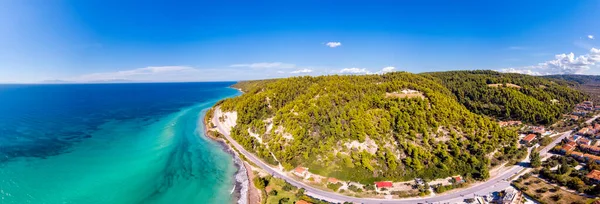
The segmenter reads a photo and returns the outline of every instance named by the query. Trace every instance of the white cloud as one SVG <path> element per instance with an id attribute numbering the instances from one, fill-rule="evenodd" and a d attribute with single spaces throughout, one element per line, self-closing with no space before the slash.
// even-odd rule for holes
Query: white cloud
<path id="1" fill-rule="evenodd" d="M 161 79 L 168 79 L 177 78 L 178 75 L 183 75 L 195 72 L 198 72 L 198 70 L 194 68 L 187 66 L 152 66 L 148 67 L 135 69 L 122 71 L 108 72 L 95 73 L 78 76 L 67 80 L 71 81 L 80 82 L 108 81 L 120 80 L 141 81 L 161 81 Z"/>
<path id="2" fill-rule="evenodd" d="M 595 39 L 593 35 L 588 35 L 587 38 L 593 40 Z"/>
<path id="3" fill-rule="evenodd" d="M 395 69 L 395 67 L 389 66 L 387 67 L 385 67 L 380 70 L 376 72 L 372 72 L 368 70 L 365 68 L 345 68 L 338 71 L 337 72 L 337 73 L 344 74 L 384 74 L 389 72 L 393 72 Z"/>
<path id="4" fill-rule="evenodd" d="M 344 68 L 340 70 L 339 73 L 346 74 L 369 74 L 370 72 L 365 68 Z"/>
<path id="5" fill-rule="evenodd" d="M 297 66 L 294 64 L 285 63 L 279 62 L 263 62 L 259 63 L 243 64 L 234 64 L 229 66 L 232 67 L 240 67 L 259 68 L 294 68 Z"/>
<path id="6" fill-rule="evenodd" d="M 505 72 L 518 73 L 534 75 L 566 74 L 581 74 L 587 71 L 593 67 L 597 67 L 600 60 L 600 49 L 591 48 L 588 54 L 582 55 L 575 57 L 574 53 L 565 54 L 561 54 L 555 55 L 555 59 L 541 63 L 537 65 L 523 67 L 517 68 L 508 68 L 502 69 L 499 71 Z"/>
<path id="7" fill-rule="evenodd" d="M 395 69 L 395 67 L 387 66 L 389 67 L 385 67 L 381 70 L 376 73 L 381 74 L 382 74 L 390 72 L 393 72 Z"/>
<path id="8" fill-rule="evenodd" d="M 341 42 L 327 42 L 325 45 L 329 47 L 334 48 L 342 45 Z"/>
<path id="9" fill-rule="evenodd" d="M 294 74 L 305 73 L 309 73 L 313 71 L 314 70 L 308 69 L 300 69 L 302 70 L 298 70 L 290 72 L 290 73 Z"/>

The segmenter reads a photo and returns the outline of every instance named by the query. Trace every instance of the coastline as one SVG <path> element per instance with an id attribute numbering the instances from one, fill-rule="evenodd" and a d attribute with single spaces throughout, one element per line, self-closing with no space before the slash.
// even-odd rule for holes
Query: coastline
<path id="1" fill-rule="evenodd" d="M 237 170 L 234 174 L 235 181 L 234 182 L 234 189 L 232 189 L 232 195 L 234 203 L 243 204 L 255 204 L 259 203 L 258 196 L 254 190 L 250 189 L 254 187 L 251 184 L 252 171 L 249 167 L 245 162 L 241 160 L 237 152 L 232 149 L 226 142 L 223 138 L 213 137 L 209 132 L 210 128 L 206 122 L 205 117 L 208 109 L 202 110 L 202 124 L 204 128 L 203 135 L 212 140 L 217 142 L 225 152 L 229 153 L 233 158 L 235 166 Z"/>

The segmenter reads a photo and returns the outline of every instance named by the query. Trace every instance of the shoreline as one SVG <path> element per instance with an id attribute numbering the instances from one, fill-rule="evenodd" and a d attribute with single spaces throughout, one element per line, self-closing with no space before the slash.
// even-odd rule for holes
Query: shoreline
<path id="1" fill-rule="evenodd" d="M 235 177 L 234 184 L 234 188 L 232 189 L 233 203 L 244 204 L 252 204 L 259 203 L 258 200 L 253 200 L 252 197 L 256 197 L 256 195 L 252 195 L 252 192 L 250 188 L 252 188 L 250 178 L 252 174 L 251 169 L 249 169 L 245 162 L 241 160 L 239 156 L 226 142 L 223 138 L 212 137 L 209 133 L 209 129 L 208 125 L 205 120 L 207 108 L 202 115 L 202 123 L 204 130 L 204 136 L 216 142 L 221 146 L 222 150 L 231 155 L 234 161 L 234 165 L 237 169 L 233 176 Z"/>

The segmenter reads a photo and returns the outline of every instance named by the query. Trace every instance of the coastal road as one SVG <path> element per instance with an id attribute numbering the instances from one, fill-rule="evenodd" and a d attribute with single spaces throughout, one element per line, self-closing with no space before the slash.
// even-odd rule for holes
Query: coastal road
<path id="1" fill-rule="evenodd" d="M 318 189 L 298 181 L 286 175 L 286 173 L 268 165 L 251 153 L 247 151 L 233 139 L 230 136 L 230 130 L 225 130 L 215 114 L 212 120 L 215 125 L 217 130 L 242 154 L 249 160 L 275 177 L 283 179 L 289 183 L 299 188 L 304 188 L 307 195 L 331 202 L 349 202 L 362 203 L 401 204 L 428 203 L 444 203 L 450 201 L 472 198 L 475 194 L 480 195 L 486 195 L 492 192 L 508 187 L 511 183 L 507 180 L 512 176 L 517 174 L 526 167 L 521 166 L 515 166 L 504 172 L 482 183 L 463 189 L 445 194 L 422 198 L 392 199 L 362 198 L 351 197 Z M 545 148 L 540 151 L 540 155 L 544 155 L 555 145 L 561 140 L 569 135 L 573 131 L 568 131 L 558 138 Z"/>

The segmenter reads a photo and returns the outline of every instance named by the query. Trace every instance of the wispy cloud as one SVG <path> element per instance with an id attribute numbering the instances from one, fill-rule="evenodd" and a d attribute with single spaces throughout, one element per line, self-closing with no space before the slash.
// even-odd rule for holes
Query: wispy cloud
<path id="1" fill-rule="evenodd" d="M 587 38 L 593 40 L 595 39 L 593 35 L 588 35 Z"/>
<path id="2" fill-rule="evenodd" d="M 342 45 L 341 42 L 327 42 L 325 45 L 331 48 L 333 48 L 338 47 Z"/>
<path id="3" fill-rule="evenodd" d="M 304 73 L 309 73 L 314 71 L 310 69 L 303 69 L 299 70 L 296 70 L 289 73 L 295 74 Z"/>
<path id="4" fill-rule="evenodd" d="M 80 82 L 108 81 L 121 80 L 144 81 L 158 81 L 162 78 L 166 79 L 175 77 L 179 75 L 190 74 L 188 73 L 198 72 L 198 70 L 194 68 L 187 66 L 151 66 L 149 67 L 141 68 L 129 70 L 110 72 L 93 73 L 79 76 L 67 80 L 71 81 Z"/>
<path id="5" fill-rule="evenodd" d="M 340 70 L 339 73 L 346 74 L 366 74 L 371 73 L 365 68 L 344 68 Z"/>
<path id="6" fill-rule="evenodd" d="M 258 68 L 294 68 L 297 66 L 294 64 L 285 63 L 279 62 L 262 62 L 258 63 L 242 64 L 234 64 L 229 66 L 232 67 L 239 67 Z"/>
<path id="7" fill-rule="evenodd" d="M 393 72 L 395 69 L 395 67 L 387 66 L 389 67 L 385 67 L 376 73 L 381 74 L 391 72 Z"/>
<path id="8" fill-rule="evenodd" d="M 593 67 L 598 67 L 598 62 L 600 62 L 600 49 L 591 48 L 588 54 L 582 55 L 576 57 L 573 53 L 565 54 L 561 54 L 555 55 L 555 59 L 551 60 L 531 66 L 521 67 L 514 68 L 514 67 L 499 70 L 503 72 L 518 73 L 533 75 L 539 75 L 562 74 L 581 74 L 587 71 Z"/>
<path id="9" fill-rule="evenodd" d="M 372 72 L 365 68 L 344 68 L 338 71 L 338 73 L 343 74 L 382 74 L 390 72 L 393 72 L 395 69 L 395 67 L 389 66 L 387 67 L 385 67 L 380 70 L 376 72 Z"/>

